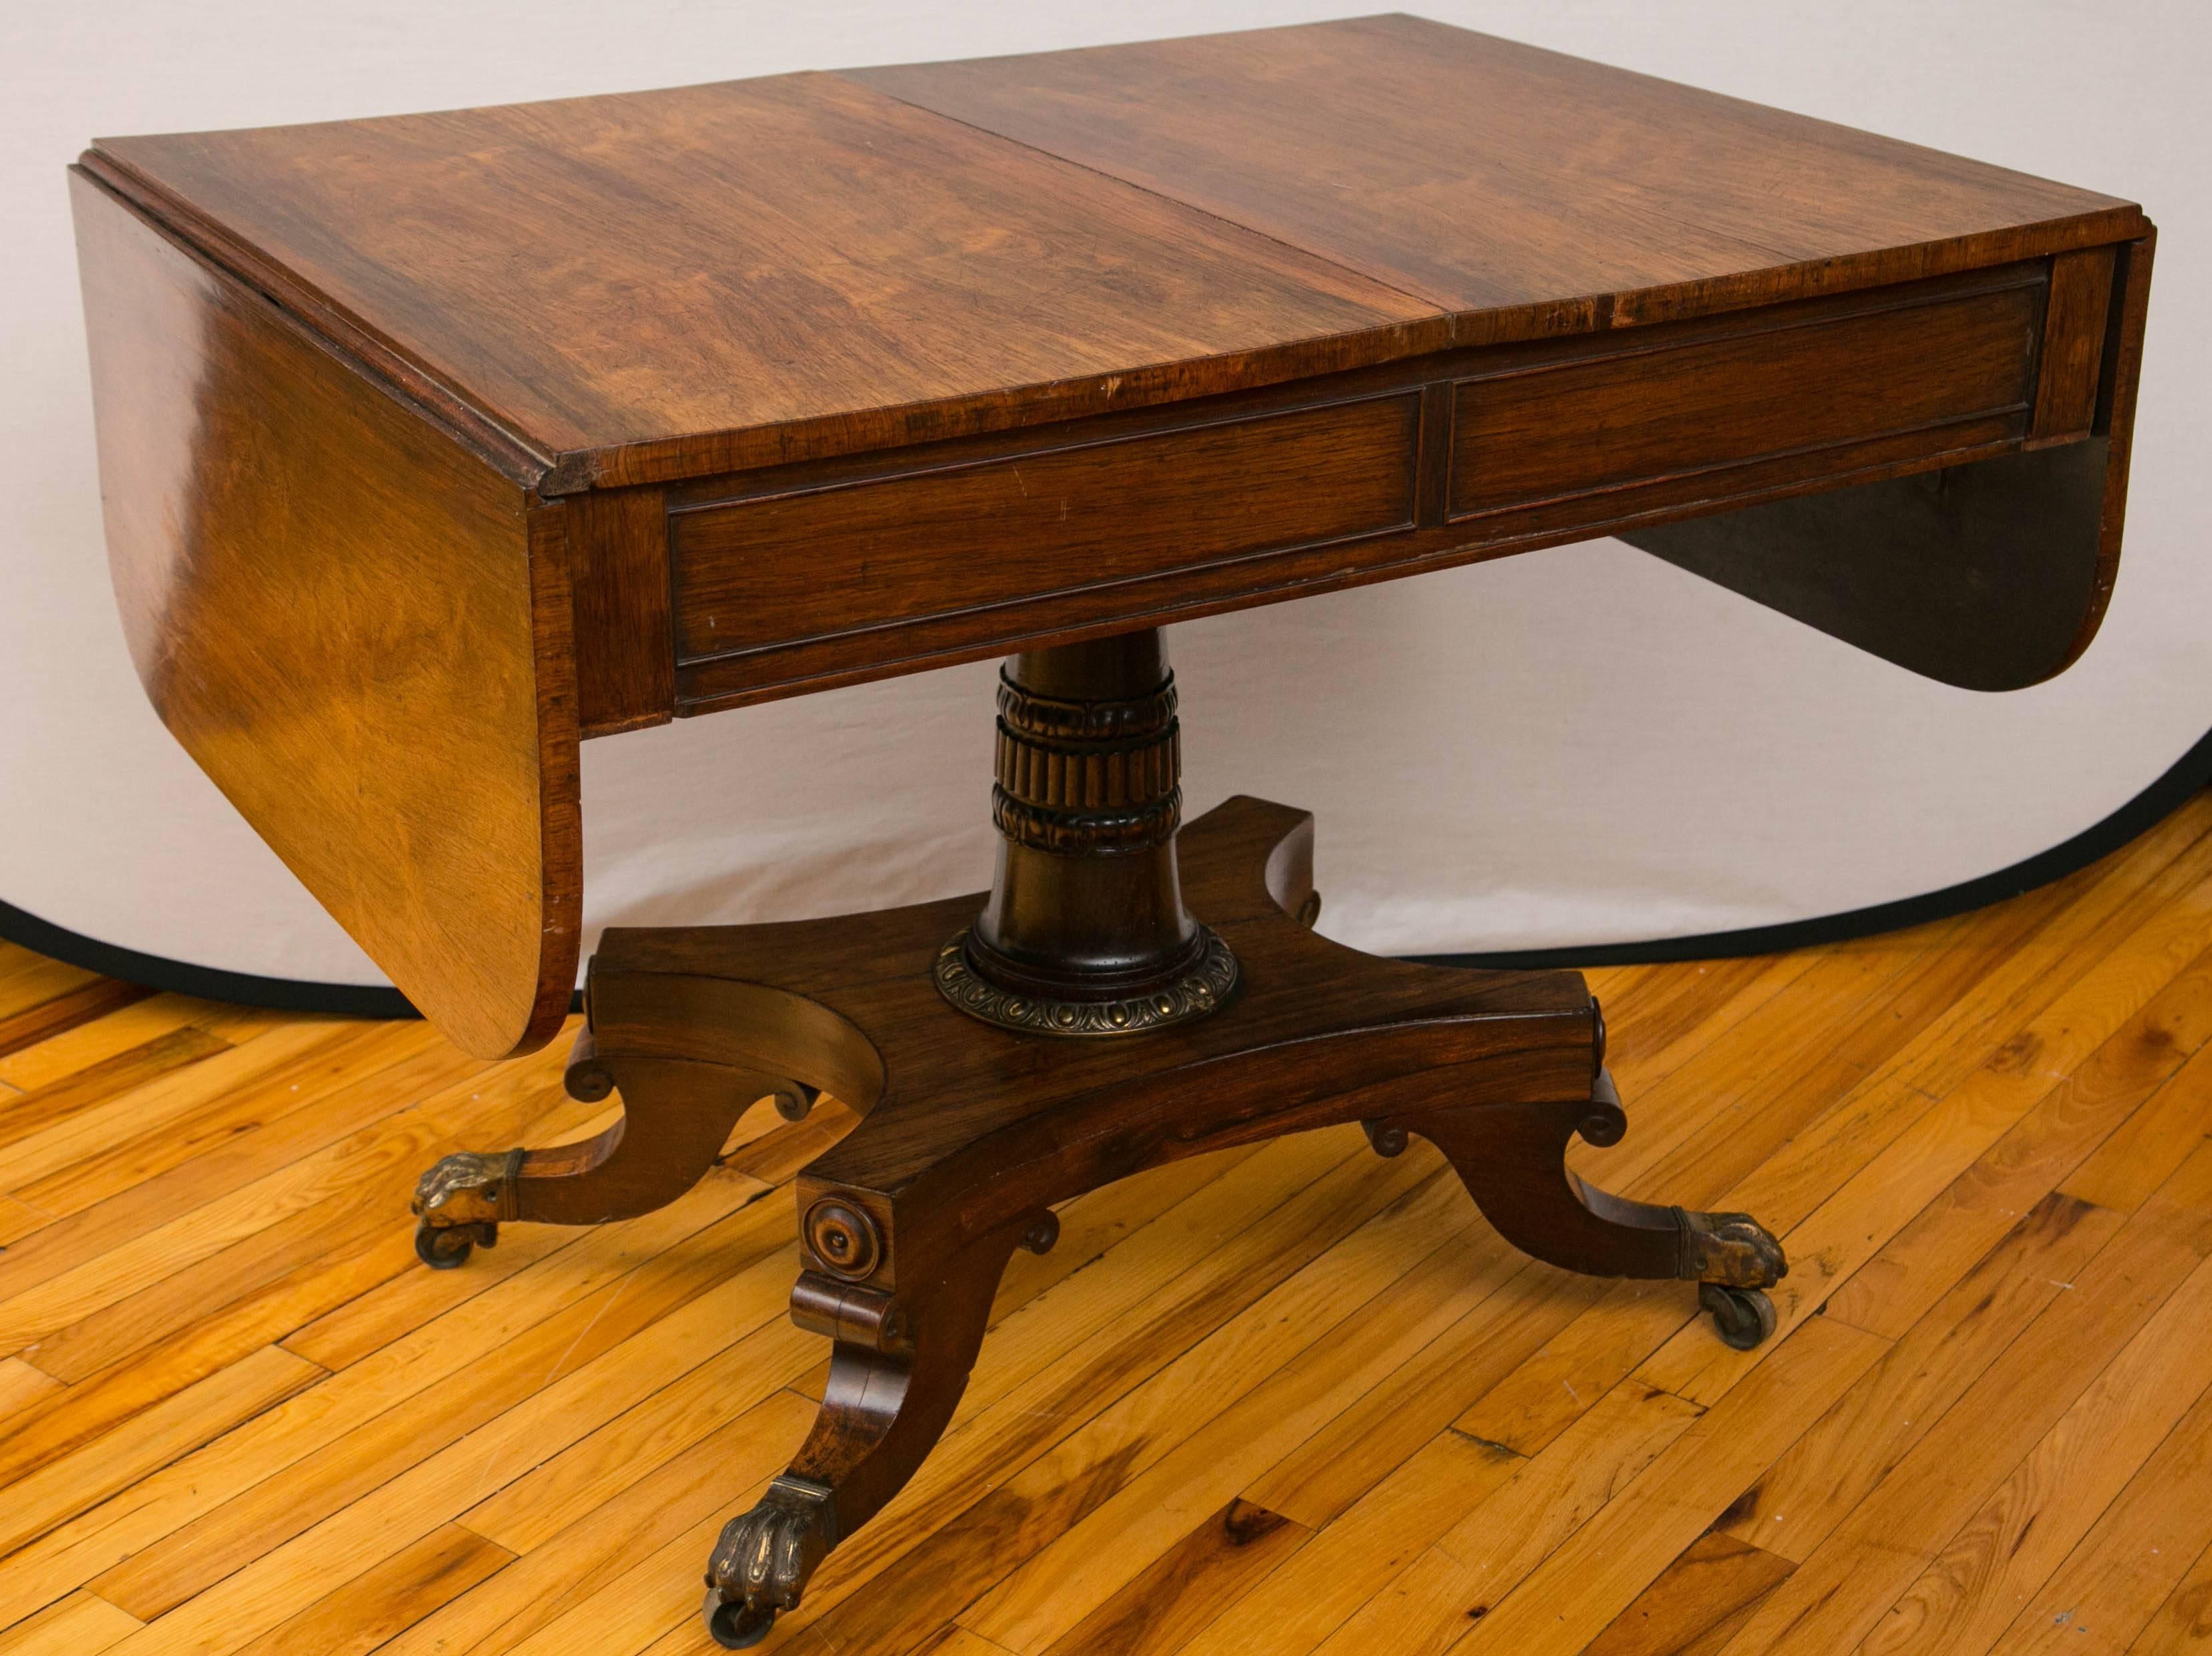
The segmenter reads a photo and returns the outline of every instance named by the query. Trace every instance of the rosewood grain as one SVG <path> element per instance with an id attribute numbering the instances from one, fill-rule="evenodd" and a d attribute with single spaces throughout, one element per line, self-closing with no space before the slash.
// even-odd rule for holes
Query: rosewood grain
<path id="1" fill-rule="evenodd" d="M 1841 315 L 1815 314 L 1725 338 L 1668 346 L 1658 343 L 1552 366 L 1514 369 L 1459 382 L 1455 411 L 1451 506 L 1455 519 L 1698 473 L 1703 489 L 1736 493 L 1723 472 L 1760 459 L 1922 433 L 1929 451 L 1948 446 L 1947 429 L 2024 414 L 2029 404 L 2043 292 L 2041 270 L 2018 271 L 1986 292 L 1903 296 L 1881 309 Z"/>
<path id="2" fill-rule="evenodd" d="M 948 610 L 966 614 L 1078 588 L 1104 587 L 1297 547 L 1315 547 L 1413 527 L 1413 472 L 1420 408 L 1417 392 L 1400 392 L 1121 439 L 1109 437 L 996 460 L 959 462 L 872 482 L 837 482 L 681 511 L 671 521 L 679 658 L 685 662 L 838 634 L 878 631 Z M 898 658 L 901 639 L 853 648 Z"/>
<path id="3" fill-rule="evenodd" d="M 2117 249 L 2107 246 L 2062 254 L 2053 259 L 2031 441 L 2035 446 L 2077 440 L 2089 434 L 2095 422 L 2106 343 L 2107 317 L 2112 297 Z"/>
<path id="4" fill-rule="evenodd" d="M 1451 316 L 1451 343 L 1474 344 L 1621 328 L 2006 263 L 2140 235 L 2142 212 L 2127 202 L 1786 112 L 1403 15 L 1054 52 L 848 71 L 849 78 L 1311 251 L 1431 302 Z"/>
<path id="5" fill-rule="evenodd" d="M 573 627 L 559 515 L 320 344 L 309 331 L 81 173 L 72 178 L 91 349 L 111 569 L 129 645 L 148 695 L 173 735 L 335 918 L 457 1043 L 481 1057 L 502 1057 L 542 1045 L 566 1014 L 577 966 L 581 879 Z"/>

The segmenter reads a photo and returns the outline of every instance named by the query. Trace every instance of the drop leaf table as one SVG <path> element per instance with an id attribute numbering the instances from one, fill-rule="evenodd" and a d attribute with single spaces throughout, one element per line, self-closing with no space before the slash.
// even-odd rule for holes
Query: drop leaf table
<path id="1" fill-rule="evenodd" d="M 1732 1344 L 1770 1334 L 1783 1249 L 1753 1219 L 1621 1200 L 1565 1168 L 1568 1143 L 1623 1136 L 1599 1008 L 1572 971 L 1462 972 L 1367 957 L 1317 936 L 1309 816 L 1243 797 L 1185 824 L 1167 622 L 1611 534 L 1922 675 L 1986 691 L 2027 686 L 2066 667 L 2096 630 L 2116 570 L 2154 230 L 2129 202 L 1437 24 L 1398 15 L 1162 42 L 284 128 L 99 141 L 73 171 L 111 565 L 135 664 L 165 724 L 302 881 L 453 1041 L 485 1058 L 527 1052 L 562 1024 L 580 953 L 579 740 L 986 656 L 1003 656 L 991 801 L 1000 849 L 988 895 L 804 924 L 610 930 L 592 959 L 568 1088 L 624 1112 L 590 1143 L 447 1157 L 420 1181 L 418 1252 L 449 1268 L 512 1222 L 597 1224 L 670 1202 L 711 1168 L 740 1112 L 767 1095 L 795 1117 L 829 1091 L 860 1119 L 799 1177 L 794 1319 L 835 1343 L 818 1422 L 707 1563 L 708 1626 L 730 1647 L 758 1642 L 823 1559 L 906 1483 L 953 1414 L 1011 1250 L 1052 1246 L 1054 1204 L 1175 1157 L 1355 1119 L 1383 1156 L 1427 1137 L 1508 1240 L 1571 1271 L 1691 1282 Z"/>

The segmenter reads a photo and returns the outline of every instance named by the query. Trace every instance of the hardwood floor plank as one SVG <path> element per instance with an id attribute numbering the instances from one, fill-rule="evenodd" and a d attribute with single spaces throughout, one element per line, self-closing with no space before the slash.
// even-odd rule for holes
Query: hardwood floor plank
<path id="1" fill-rule="evenodd" d="M 680 1201 L 639 1219 L 594 1229 L 577 1239 L 553 1267 L 525 1270 L 473 1305 L 460 1307 L 134 1487 L 0 1564 L 0 1627 L 89 1581 L 337 1440 L 359 1424 L 512 1348 L 532 1327 L 605 1289 L 691 1234 L 766 1194 L 757 1182 L 733 1175 L 712 1178 Z"/>
<path id="2" fill-rule="evenodd" d="M 412 1228 L 404 1180 L 376 1180 L 365 1190 L 343 1189 L 94 1312 L 25 1349 L 27 1356 L 58 1378 L 73 1383 L 177 1334 L 241 1300 L 255 1296 L 322 1254 L 362 1255 L 385 1242 L 400 1269 L 393 1243 L 403 1240 L 410 1256 Z"/>
<path id="3" fill-rule="evenodd" d="M 504 1568 L 513 1558 L 505 1550 L 459 1526 L 448 1524 L 330 1592 L 245 1647 L 246 1656 L 365 1656 L 394 1635 Z"/>
<path id="4" fill-rule="evenodd" d="M 87 1110 L 100 1107 L 149 1081 L 231 1048 L 228 1042 L 191 1025 L 180 1025 L 41 1086 L 27 1089 L 8 1098 L 0 1112 L 0 1148 L 10 1145 Z"/>
<path id="5" fill-rule="evenodd" d="M 179 1267 L 197 1264 L 296 1213 L 345 1192 L 359 1183 L 404 1180 L 454 1136 L 444 1124 L 416 1108 L 378 1123 L 313 1158 L 198 1208 L 82 1265 L 61 1271 L 0 1304 L 0 1353 L 21 1350 L 160 1281 Z"/>
<path id="6" fill-rule="evenodd" d="M 93 1154 L 18 1188 L 21 1198 L 59 1215 L 75 1213 L 297 1110 L 315 1108 L 326 1095 L 366 1076 L 388 1073 L 408 1060 L 428 1057 L 440 1084 L 459 1079 L 473 1067 L 426 1025 L 368 1026 L 319 1046 L 311 1056 L 248 1085 L 223 1089 L 188 1113 L 103 1143 Z"/>
<path id="7" fill-rule="evenodd" d="M 2212 1323 L 2212 1260 L 2198 1267 L 1953 1537 L 1863 1642 L 1869 1656 L 1982 1656 L 2013 1622 L 2022 1603 L 2033 1598 L 2212 1382 L 2200 1336 Z"/>
<path id="8" fill-rule="evenodd" d="M 1952 1282 L 2123 1121 L 2212 1034 L 2212 952 L 2196 958 L 2051 1084 L 2049 1071 L 2036 1069 L 2021 1077 L 2011 1054 L 1931 1110 L 1784 1239 L 1797 1263 L 1777 1306 L 1784 1325 L 1810 1313 L 1879 1252 L 1888 1266 L 1844 1298 L 1837 1314 L 1893 1338 L 1945 1292 Z M 1758 1357 L 1676 1335 L 1638 1370 L 1650 1382 L 1709 1402 Z M 1924 1212 L 1914 1211 L 1937 1192 L 1936 1180 L 1957 1172 Z M 2033 1097 L 2033 1107 L 2005 1119 L 2021 1100 Z"/>
<path id="9" fill-rule="evenodd" d="M 762 1363 L 788 1350 L 810 1361 L 817 1350 L 794 1338 L 787 1345 L 779 1327 L 773 1340 L 741 1340 L 678 1376 L 584 1437 L 501 1486 L 461 1516 L 468 1526 L 518 1553 L 535 1550 L 617 1495 L 622 1489 L 761 1404 L 753 1381 Z M 765 1276 L 771 1290 L 783 1267 L 781 1255 Z M 772 1308 L 763 1322 L 773 1325 Z"/>
<path id="10" fill-rule="evenodd" d="M 140 1629 L 141 1623 L 88 1592 L 73 1594 L 13 1629 L 0 1633 L 0 1656 L 96 1656 Z"/>
<path id="11" fill-rule="evenodd" d="M 342 1526 L 406 1478 L 447 1486 L 425 1467 L 469 1463 L 474 1485 L 461 1505 L 425 1522 L 428 1507 L 390 1520 L 391 1525 L 436 1523 L 459 1513 L 603 1420 L 577 1413 L 553 1421 L 558 1398 L 603 1397 L 610 1375 L 623 1407 L 684 1371 L 781 1313 L 795 1269 L 794 1250 L 765 1204 L 754 1204 L 722 1225 L 710 1225 L 555 1317 L 517 1334 L 507 1349 L 512 1361 L 464 1368 L 386 1409 L 97 1579 L 98 1592 L 149 1622 L 247 1568 L 269 1575 L 269 1556 L 313 1530 L 327 1551 L 333 1522 Z M 803 1337 L 779 1324 L 793 1348 Z"/>
<path id="12" fill-rule="evenodd" d="M 757 1489 L 784 1467 L 813 1419 L 814 1409 L 786 1392 L 777 1391 L 622 1490 L 588 1514 L 521 1555 L 513 1566 L 422 1619 L 386 1647 L 380 1656 L 499 1656 L 581 1605 L 603 1585 L 737 1507 L 740 1491 Z"/>
<path id="13" fill-rule="evenodd" d="M 18 1420 L 0 1445 L 0 1483 L 24 1476 L 258 1349 L 273 1343 L 316 1309 L 416 1264 L 410 1240 L 400 1235 L 368 1248 L 350 1247 L 308 1259 L 285 1277 L 171 1335 L 153 1350 L 139 1351 L 43 1400 Z"/>
<path id="14" fill-rule="evenodd" d="M 1332 1522 L 1451 1422 L 1469 1399 L 1480 1394 L 1604 1292 L 1605 1284 L 1504 1253 L 1498 1256 L 1510 1274 L 1501 1284 L 1453 1325 L 1322 1426 L 1250 1486 L 1249 1496 L 1316 1527 Z"/>
<path id="15" fill-rule="evenodd" d="M 128 1090 L 27 1135 L 10 1146 L 4 1172 L 9 1190 L 20 1191 L 107 1149 L 188 1119 L 193 1113 L 234 1097 L 246 1088 L 284 1088 L 333 1048 L 342 1055 L 375 1043 L 376 1029 L 338 1021 L 305 1021 L 277 1027 L 249 1041 L 165 1071 Z"/>
<path id="16" fill-rule="evenodd" d="M 0 1510 L 0 1559 L 184 1455 L 315 1383 L 325 1371 L 276 1348 L 265 1348 L 147 1410 L 82 1448 L 10 1484 L 5 1510 Z"/>
<path id="17" fill-rule="evenodd" d="M 98 1018 L 152 994 L 151 989 L 84 974 L 86 980 L 11 1012 L 0 1014 L 0 1053 L 14 1052 Z"/>
<path id="18" fill-rule="evenodd" d="M 2212 1648 L 2212 1549 L 2208 1549 L 2197 1561 L 2184 1579 L 2155 1612 L 2148 1624 L 2129 1647 L 2129 1656 L 2188 1656 Z"/>
<path id="19" fill-rule="evenodd" d="M 1139 1229 L 1188 1200 L 1263 1148 L 1254 1144 L 1182 1159 L 1084 1194 L 1054 1210 L 1061 1228 L 1054 1248 L 1041 1255 L 1017 1249 L 994 1296 L 993 1326 L 1054 1286 L 1094 1265 Z"/>
<path id="20" fill-rule="evenodd" d="M 1753 1652 L 1825 1653 L 1855 1646 L 2045 1435 L 2212 1252 L 2212 1143 L 2209 1143 L 2074 1277 L 2075 1289 L 2061 1294 L 1808 1557 L 1727 1647 L 1730 1656 L 1750 1656 Z"/>
<path id="21" fill-rule="evenodd" d="M 0 1196 L 0 1251 L 55 1222 L 54 1216 L 26 1203 L 7 1196 Z"/>
<path id="22" fill-rule="evenodd" d="M 157 994 L 0 1059 L 0 1080 L 30 1094 L 83 1077 L 93 1068 L 188 1028 L 226 1045 L 234 1045 L 286 1019 L 285 1014 L 214 1003 L 179 995 Z"/>
<path id="23" fill-rule="evenodd" d="M 98 974 L 9 943 L 0 955 L 0 1019 L 9 1017 L 100 980 Z"/>
<path id="24" fill-rule="evenodd" d="M 2212 953 L 2208 953 L 2087 1053 L 2079 1057 L 2016 1119 L 1975 1119 L 1996 1095 L 2032 1092 L 2049 1072 L 2033 1073 L 2014 1089 L 2001 1078 L 2010 1070 L 1985 1070 L 1992 1086 L 1953 1101 L 1911 1145 L 1924 1174 L 1948 1164 L 1949 1147 L 1970 1145 L 1996 1123 L 2005 1128 L 1843 1285 L 1831 1301 L 1833 1313 L 1879 1332 L 1899 1333 L 1956 1279 L 1956 1267 L 1978 1256 L 2008 1228 L 2016 1215 L 2041 1200 L 2135 1114 L 2145 1098 L 2163 1088 L 2193 1050 L 2212 1037 Z M 1887 1165 L 1876 1164 L 1894 1191 L 1918 1194 Z M 1838 1222 L 1846 1222 L 1841 1193 L 1832 1207 Z M 1938 1149 L 1938 1134 L 1950 1142 Z"/>
<path id="25" fill-rule="evenodd" d="M 1252 1483 L 1329 1419 L 1486 1298 L 1514 1267 L 1509 1252 L 1479 1223 L 1455 1180 L 1443 1176 L 1333 1250 L 1328 1259 L 1351 1263 L 1357 1251 L 1374 1250 L 1380 1284 L 1347 1289 L 1322 1314 L 1356 1306 L 1320 1339 L 1309 1343 L 1018 1568 L 958 1618 L 962 1624 L 1016 1652 L 1043 1651 L 1164 1553 L 1187 1525 Z"/>
<path id="26" fill-rule="evenodd" d="M 1677 1283 L 1624 1281 L 1599 1283 L 1587 1289 L 1588 1304 L 1517 1365 L 1471 1399 L 1455 1422 L 1458 1429 L 1529 1456 L 1539 1453 L 1566 1430 L 1690 1317 Z"/>
<path id="27" fill-rule="evenodd" d="M 1047 1649 L 1046 1656 L 1164 1656 L 1183 1647 L 1188 1634 L 1205 1626 L 1277 1564 L 1304 1545 L 1311 1532 L 1289 1520 L 1239 1498 L 1208 1516 Z M 1014 1648 L 981 1635 L 990 1649 Z M 925 1649 L 943 1649 L 941 1641 Z"/>
<path id="28" fill-rule="evenodd" d="M 2124 1216 L 2054 1194 L 2036 1205 L 1934 1306 L 1899 1338 L 1890 1351 L 1736 1501 L 1722 1526 L 1728 1533 L 1795 1562 L 1807 1556 L 1990 1367 L 2035 1317 L 2055 1300 L 2120 1228 Z"/>
<path id="29" fill-rule="evenodd" d="M 1534 1456 L 1521 1462 L 1508 1479 L 1438 1533 L 1395 1578 L 1376 1586 L 1341 1624 L 1325 1630 L 1317 1647 L 1329 1656 L 1382 1650 L 1431 1656 L 1449 1647 L 1469 1624 L 1486 1614 L 1692 1429 L 1701 1413 L 1693 1404 L 1626 1380 Z M 1300 1652 L 1316 1646 L 1293 1643 L 1285 1649 Z"/>
<path id="30" fill-rule="evenodd" d="M 46 1228 L 0 1259 L 0 1298 L 15 1296 L 173 1226 L 184 1228 L 227 1201 L 239 1212 L 252 1213 L 261 1193 L 286 1187 L 327 1166 L 342 1145 L 421 1102 L 399 1089 L 408 1077 L 404 1068 L 372 1074 L 321 1099 L 313 1110 L 294 1111 L 271 1124 Z M 502 1080 L 494 1091 L 502 1096 L 529 1083 L 526 1071 Z"/>
<path id="31" fill-rule="evenodd" d="M 1711 1532 L 1689 1547 L 1588 1647 L 1583 1656 L 1705 1656 L 1716 1651 L 1794 1568 L 1791 1562 L 1733 1537 Z"/>
<path id="32" fill-rule="evenodd" d="M 1313 1648 L 1359 1605 L 1395 1576 L 1413 1554 L 1494 1492 L 1522 1463 L 1520 1457 L 1446 1429 L 1242 1597 L 1181 1647 L 1190 1656 L 1286 1656 Z"/>
<path id="33" fill-rule="evenodd" d="M 2063 1180 L 2059 1189 L 2081 1199 L 2119 1210 L 2131 1210 L 2152 1196 L 2205 1136 L 2209 1101 L 2212 1101 L 2212 1043 L 2207 1043 L 2158 1089 L 2089 1157 Z"/>
<path id="34" fill-rule="evenodd" d="M 19 1358 L 0 1359 L 0 1422 L 7 1422 L 11 1433 L 18 1429 L 18 1417 L 63 1390 L 62 1383 Z M 11 1481 L 0 1477 L 0 1484 Z"/>
<path id="35" fill-rule="evenodd" d="M 1493 1600 L 1450 1649 L 1462 1656 L 1510 1652 L 1515 1656 L 1563 1656 L 1583 1650 L 1711 1525 L 1741 1488 L 1875 1362 L 1889 1343 L 1848 1326 L 1818 1318 L 1796 1330 L 1774 1353 L 1550 1554 L 1524 1580 Z M 1514 1538 L 1495 1538 L 1490 1545 L 1514 1546 Z"/>
<path id="36" fill-rule="evenodd" d="M 2017 1656 L 2077 1650 L 2084 1656 L 2120 1656 L 2145 1629 L 2212 1542 L 2212 1392 L 2202 1395 L 2059 1568 L 2023 1608 L 1990 1648 Z"/>

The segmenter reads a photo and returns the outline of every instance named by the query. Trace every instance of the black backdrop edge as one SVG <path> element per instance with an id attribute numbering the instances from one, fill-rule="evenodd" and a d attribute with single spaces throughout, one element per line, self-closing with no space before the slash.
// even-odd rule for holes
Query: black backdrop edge
<path id="1" fill-rule="evenodd" d="M 2208 731 L 2160 776 L 2119 809 L 2079 834 L 2031 858 L 1983 877 L 1923 895 L 1806 920 L 1690 937 L 1561 949 L 1410 956 L 1421 963 L 1488 968 L 1576 968 L 1670 962 L 1781 952 L 1905 928 L 2001 901 L 2059 879 L 2121 847 L 2148 830 L 2212 780 L 2212 731 Z M 0 938 L 73 966 L 157 990 L 274 1010 L 374 1018 L 403 1018 L 420 1016 L 395 989 L 294 980 L 208 968 L 107 943 L 59 926 L 0 900 Z"/>

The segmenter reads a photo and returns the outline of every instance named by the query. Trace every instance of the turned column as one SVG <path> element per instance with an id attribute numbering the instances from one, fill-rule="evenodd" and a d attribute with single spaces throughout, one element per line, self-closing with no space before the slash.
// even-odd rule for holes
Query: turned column
<path id="1" fill-rule="evenodd" d="M 1227 946 L 1184 907 L 1175 845 L 1181 818 L 1179 728 L 1175 684 L 1158 628 L 1016 655 L 1001 669 L 993 815 L 1000 836 L 994 887 L 982 914 L 939 953 L 936 982 L 953 1004 L 986 1021 L 1036 1034 L 1072 1035 L 1126 1034 L 1206 1014 L 1234 992 L 1237 966 Z"/>

